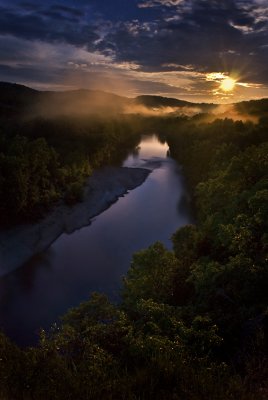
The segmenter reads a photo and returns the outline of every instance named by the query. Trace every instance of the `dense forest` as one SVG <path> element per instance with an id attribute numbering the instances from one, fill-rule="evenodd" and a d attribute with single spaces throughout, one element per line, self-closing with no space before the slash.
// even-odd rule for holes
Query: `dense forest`
<path id="1" fill-rule="evenodd" d="M 63 198 L 67 204 L 71 204 L 81 198 L 83 186 L 86 178 L 91 175 L 92 171 L 97 168 L 110 163 L 120 163 L 128 153 L 139 142 L 140 132 L 139 123 L 132 118 L 117 117 L 103 118 L 96 115 L 90 117 L 60 116 L 48 119 L 40 117 L 25 121 L 2 121 L 0 131 L 0 192 L 5 194 L 0 200 L 1 225 L 35 220 L 41 216 L 58 201 Z"/>
<path id="2" fill-rule="evenodd" d="M 40 118 L 17 125 L 6 122 L 1 132 L 0 175 L 1 192 L 6 194 L 1 200 L 1 216 L 4 211 L 9 218 L 14 209 L 20 217 L 36 216 L 65 193 L 67 201 L 75 201 L 83 180 L 91 170 L 110 160 L 116 163 L 119 148 L 123 155 L 137 143 L 140 132 L 155 132 L 169 144 L 171 156 L 181 164 L 191 193 L 196 223 L 179 229 L 172 237 L 173 251 L 168 250 L 159 242 L 134 255 L 129 271 L 124 280 L 120 304 L 112 304 L 104 295 L 95 293 L 86 301 L 63 316 L 61 325 L 52 327 L 50 332 L 41 331 L 39 346 L 21 350 L 1 333 L 0 340 L 0 396 L 2 400 L 31 399 L 120 399 L 225 400 L 229 399 L 264 400 L 268 395 L 268 267 L 268 144 L 267 140 L 268 122 L 265 115 L 256 123 L 219 119 L 205 124 L 200 117 L 123 117 L 104 120 L 94 119 L 45 120 Z"/>

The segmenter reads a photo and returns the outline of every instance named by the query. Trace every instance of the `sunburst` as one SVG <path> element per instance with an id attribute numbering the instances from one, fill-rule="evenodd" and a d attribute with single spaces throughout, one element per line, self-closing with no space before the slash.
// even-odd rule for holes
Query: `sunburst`
<path id="1" fill-rule="evenodd" d="M 224 79 L 223 79 L 221 83 L 220 87 L 223 91 L 228 92 L 232 91 L 234 89 L 236 82 L 233 78 L 228 77 Z"/>

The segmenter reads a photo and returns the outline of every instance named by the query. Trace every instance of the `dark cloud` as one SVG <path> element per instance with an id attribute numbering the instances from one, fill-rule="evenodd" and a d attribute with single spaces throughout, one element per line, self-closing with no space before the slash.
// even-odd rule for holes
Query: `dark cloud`
<path id="1" fill-rule="evenodd" d="M 51 10 L 53 10 L 57 12 L 61 12 L 73 15 L 73 16 L 77 16 L 79 17 L 84 16 L 85 12 L 79 9 L 65 6 L 61 5 L 53 5 L 52 7 L 51 5 Z"/>
<path id="2" fill-rule="evenodd" d="M 19 77 L 27 75 L 27 59 L 32 74 L 35 68 L 41 81 L 42 67 L 34 62 L 34 57 L 29 48 L 29 40 L 56 45 L 70 45 L 107 56 L 111 59 L 112 69 L 114 63 L 136 63 L 139 67 L 138 72 L 148 73 L 175 71 L 182 72 L 197 71 L 201 73 L 213 72 L 238 73 L 243 81 L 268 85 L 267 67 L 268 57 L 268 3 L 264 0 L 112 0 L 79 0 L 75 1 L 68 0 L 24 2 L 14 1 L 12 6 L 8 0 L 0 0 L 0 34 L 2 38 L 0 49 L 2 64 L 1 74 Z M 133 80 L 137 87 L 158 92 L 169 90 L 177 93 L 178 89 L 164 83 L 140 81 L 138 78 Z M 50 72 L 44 71 L 44 79 L 53 80 L 52 75 L 57 78 L 58 70 L 54 65 L 46 65 Z M 4 39 L 5 35 L 25 42 L 12 42 L 9 50 Z M 23 64 L 25 68 L 14 66 L 15 62 Z M 12 69 L 4 72 L 4 64 Z M 198 85 L 203 88 L 204 80 Z M 198 86 L 197 82 L 192 87 Z"/>
<path id="3" fill-rule="evenodd" d="M 130 81 L 131 86 L 135 88 L 135 89 L 136 94 L 150 94 L 152 95 L 156 93 L 160 93 L 165 94 L 168 96 L 172 95 L 179 96 L 184 96 L 188 94 L 186 90 L 182 88 L 173 87 L 164 83 L 144 81 L 134 80 L 135 79 L 131 80 Z"/>
<path id="4" fill-rule="evenodd" d="M 40 5 L 35 3 L 25 2 L 21 2 L 23 3 L 19 3 L 18 6 L 25 10 L 31 11 L 35 11 L 39 9 L 40 7 Z"/>
<path id="5" fill-rule="evenodd" d="M 20 9 L 14 9 L 7 7 L 0 7 L 0 34 L 7 34 L 26 39 L 35 40 L 40 40 L 50 42 L 62 41 L 71 44 L 81 46 L 86 46 L 90 49 L 94 48 L 93 42 L 98 39 L 98 35 L 95 30 L 95 28 L 82 21 L 81 24 L 77 24 L 78 20 L 62 14 L 51 9 L 44 10 L 36 7 L 34 12 L 26 13 L 22 13 Z M 54 23 L 56 19 L 58 23 Z"/>
<path id="6" fill-rule="evenodd" d="M 239 2 L 228 0 L 192 1 L 190 7 L 183 1 L 170 1 L 161 0 L 140 3 L 151 7 L 158 6 L 161 17 L 156 24 L 152 22 L 144 30 L 142 23 L 138 24 L 135 30 L 131 30 L 128 23 L 122 22 L 116 31 L 109 35 L 109 46 L 113 45 L 116 50 L 116 55 L 119 60 L 133 61 L 141 65 L 144 70 L 151 71 L 160 71 L 163 64 L 191 64 L 201 71 L 224 71 L 228 73 L 237 68 L 238 54 L 242 65 L 249 64 L 256 69 L 262 65 L 263 55 L 258 50 L 254 58 L 248 56 L 264 43 L 268 43 L 267 30 L 263 32 L 266 22 L 264 21 L 259 22 L 250 14 L 251 10 L 239 7 Z M 105 46 L 105 39 L 99 43 L 99 49 L 103 50 Z M 169 12 L 165 13 L 168 5 Z"/>
<path id="7" fill-rule="evenodd" d="M 49 10 L 47 11 L 41 11 L 38 13 L 42 16 L 51 18 L 56 20 L 63 21 L 63 20 L 68 21 L 74 23 L 79 22 L 79 19 L 76 18 L 68 15 L 63 15 L 60 13 L 56 11 Z"/>
<path id="8" fill-rule="evenodd" d="M 37 85 L 41 84 L 50 83 L 58 84 L 61 80 L 63 70 L 54 70 L 44 69 L 40 67 L 24 65 L 24 64 L 14 67 L 0 64 L 0 73 L 2 81 L 23 82 L 24 83 Z"/>

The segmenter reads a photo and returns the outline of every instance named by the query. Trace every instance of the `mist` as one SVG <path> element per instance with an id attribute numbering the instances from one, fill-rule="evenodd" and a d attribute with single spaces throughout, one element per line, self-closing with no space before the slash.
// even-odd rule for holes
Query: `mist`
<path id="1" fill-rule="evenodd" d="M 53 92 L 47 91 L 32 91 L 31 93 L 25 92 L 20 100 L 24 102 L 23 112 L 23 116 L 26 120 L 38 117 L 49 119 L 60 117 L 70 117 L 83 118 L 93 116 L 93 115 L 103 119 L 115 116 L 118 117 L 125 115 L 138 115 L 146 117 L 180 117 L 185 116 L 191 118 L 197 116 L 196 121 L 198 120 L 203 123 L 210 123 L 218 119 L 223 119 L 227 118 L 236 121 L 258 123 L 260 115 L 255 115 L 246 107 L 239 107 L 235 104 L 220 105 L 203 103 L 199 104 L 192 103 L 165 97 L 145 95 L 134 98 L 130 98 L 108 92 L 97 90 L 78 89 L 76 90 Z"/>
<path id="2" fill-rule="evenodd" d="M 40 116 L 48 118 L 52 118 L 60 116 L 66 117 L 75 116 L 86 116 L 94 114 L 97 114 L 103 117 L 123 113 L 125 99 L 117 95 L 98 91 L 89 90 L 85 90 L 79 90 L 64 92 L 44 92 L 40 97 L 39 101 L 33 106 L 33 117 Z"/>
<path id="3" fill-rule="evenodd" d="M 249 121 L 254 123 L 258 123 L 259 119 L 257 116 L 251 115 L 248 113 L 242 113 L 237 110 L 235 104 L 231 104 L 227 105 L 220 105 L 215 109 L 214 113 L 216 118 L 227 118 L 231 119 L 235 121 L 240 121 L 245 122 Z"/>

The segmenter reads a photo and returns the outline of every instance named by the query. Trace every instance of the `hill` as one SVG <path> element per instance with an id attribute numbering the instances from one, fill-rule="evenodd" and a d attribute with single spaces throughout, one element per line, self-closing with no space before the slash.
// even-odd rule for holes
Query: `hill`
<path id="1" fill-rule="evenodd" d="M 87 89 L 82 89 L 58 92 L 54 91 L 40 91 L 18 84 L 4 82 L 0 82 L 0 115 L 2 118 L 18 116 L 30 117 L 39 116 L 53 117 L 60 115 L 74 116 L 83 115 L 83 116 L 95 114 L 103 116 L 126 113 L 127 114 L 142 114 L 159 115 L 157 114 L 189 115 L 204 114 L 204 118 L 208 114 L 213 114 L 213 119 L 218 118 L 234 118 L 234 112 L 242 116 L 267 117 L 268 113 L 268 99 L 244 101 L 239 103 L 222 106 L 211 103 L 195 103 L 177 99 L 151 95 L 142 95 L 132 99 L 107 92 Z"/>
<path id="2" fill-rule="evenodd" d="M 187 113 L 187 110 L 194 110 L 195 114 L 201 112 L 212 112 L 217 106 L 213 104 L 197 103 L 190 102 L 173 98 L 168 98 L 160 96 L 146 95 L 139 96 L 135 98 L 129 98 L 106 92 L 86 89 L 82 89 L 58 92 L 48 91 L 40 91 L 32 89 L 23 85 L 5 82 L 0 82 L 0 116 L 28 115 L 35 116 L 40 114 L 49 116 L 74 114 L 83 115 L 99 113 L 111 115 L 117 113 L 142 113 L 146 110 L 150 111 L 154 114 L 160 111 L 172 113 Z"/>
<path id="3" fill-rule="evenodd" d="M 268 117 L 268 99 L 264 98 L 263 99 L 244 101 L 236 104 L 235 107 L 238 112 L 251 115 L 256 116 Z"/>
<path id="4" fill-rule="evenodd" d="M 195 103 L 177 99 L 173 98 L 169 98 L 160 96 L 148 95 L 143 95 L 135 98 L 135 103 L 137 104 L 141 104 L 149 108 L 163 108 L 168 107 L 180 109 L 195 108 L 199 108 L 201 112 L 206 112 L 213 111 L 213 109 L 218 106 L 217 105 L 210 103 L 211 104 L 205 103 Z"/>
<path id="5" fill-rule="evenodd" d="M 61 115 L 90 114 L 98 112 L 104 112 L 109 113 L 122 112 L 125 104 L 128 99 L 117 95 L 100 91 L 82 89 L 78 90 L 57 92 L 49 91 L 38 91 L 22 85 L 4 82 L 0 82 L 0 116 L 26 115 L 37 116 L 41 115 L 52 116 Z"/>

